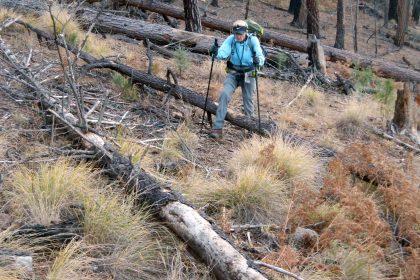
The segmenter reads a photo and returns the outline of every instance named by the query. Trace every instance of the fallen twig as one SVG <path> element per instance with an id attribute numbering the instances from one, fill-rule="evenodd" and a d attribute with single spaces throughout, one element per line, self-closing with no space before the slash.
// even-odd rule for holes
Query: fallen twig
<path id="1" fill-rule="evenodd" d="M 258 266 L 263 266 L 271 269 L 275 271 L 289 276 L 294 278 L 298 280 L 304 280 L 304 279 L 294 274 L 279 267 L 271 265 L 261 261 L 253 261 L 254 264 Z"/>
<path id="2" fill-rule="evenodd" d="M 291 105 L 300 97 L 311 81 L 313 79 L 314 75 L 313 72 L 308 78 L 305 84 L 301 89 L 294 99 L 289 102 L 286 106 L 283 107 L 286 108 L 290 107 L 290 105 Z"/>

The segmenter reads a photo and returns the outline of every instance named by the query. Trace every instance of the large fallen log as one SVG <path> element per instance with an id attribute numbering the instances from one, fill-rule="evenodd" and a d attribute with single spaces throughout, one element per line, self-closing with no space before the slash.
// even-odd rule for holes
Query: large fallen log
<path id="1" fill-rule="evenodd" d="M 40 14 L 48 10 L 47 2 L 44 0 L 0 0 L 0 6 L 5 7 L 5 8 L 19 12 L 29 12 L 37 14 Z"/>
<path id="2" fill-rule="evenodd" d="M 250 266 L 250 264 L 226 239 L 221 237 L 215 230 L 216 226 L 212 225 L 191 207 L 184 204 L 178 200 L 179 196 L 168 188 L 159 183 L 138 166 L 131 163 L 130 159 L 121 155 L 99 136 L 91 132 L 84 133 L 79 127 L 79 121 L 76 117 L 61 106 L 59 101 L 50 96 L 47 90 L 43 88 L 39 81 L 34 79 L 30 69 L 21 65 L 9 48 L 0 39 L 0 54 L 8 63 L 20 78 L 30 87 L 42 104 L 42 108 L 52 114 L 80 138 L 82 139 L 82 143 L 87 143 L 95 150 L 97 160 L 107 171 L 109 175 L 125 182 L 127 187 L 138 195 L 138 199 L 149 204 L 166 223 L 169 228 L 189 245 L 194 251 L 212 270 L 219 279 L 226 279 L 263 280 L 267 278 Z"/>
<path id="3" fill-rule="evenodd" d="M 416 71 L 409 69 L 404 65 L 400 64 L 390 63 L 380 59 L 373 58 L 348 51 L 334 48 L 329 46 L 324 46 L 325 55 L 332 60 L 337 60 L 357 63 L 362 67 L 372 67 L 376 74 L 382 77 L 391 78 L 402 81 L 413 81 L 420 82 L 420 73 Z M 184 19 L 184 14 L 182 9 L 171 5 L 166 5 L 160 2 L 144 0 L 113 0 L 118 2 L 159 13 L 179 19 Z M 261 39 L 264 42 L 271 43 L 275 45 L 303 52 L 306 52 L 307 48 L 307 44 L 305 40 L 297 39 L 287 35 L 276 32 L 266 31 L 265 32 Z M 203 26 L 214 29 L 226 32 L 230 32 L 232 23 L 212 17 L 206 16 L 202 16 L 201 21 Z"/>

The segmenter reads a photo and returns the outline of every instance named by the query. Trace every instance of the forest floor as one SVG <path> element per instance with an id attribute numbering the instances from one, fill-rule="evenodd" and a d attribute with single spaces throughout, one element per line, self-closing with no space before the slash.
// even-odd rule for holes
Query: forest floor
<path id="1" fill-rule="evenodd" d="M 88 107 L 103 99 L 103 92 L 109 92 L 109 98 L 104 123 L 96 128 L 113 141 L 125 154 L 160 181 L 183 193 L 188 201 L 214 219 L 229 238 L 246 255 L 289 270 L 307 279 L 415 279 L 420 273 L 420 156 L 414 152 L 373 133 L 375 128 L 386 132 L 392 119 L 396 92 L 403 83 L 390 81 L 391 89 L 385 90 L 385 79 L 378 78 L 368 69 L 356 70 L 348 65 L 327 61 L 327 74 L 332 77 L 336 70 L 359 87 L 377 87 L 382 94 L 367 94 L 356 91 L 349 96 L 324 90 L 313 84 L 290 107 L 286 107 L 304 85 L 294 82 L 260 78 L 261 118 L 273 120 L 283 129 L 302 138 L 305 142 L 297 144 L 286 141 L 277 135 L 264 139 L 226 123 L 223 140 L 215 141 L 207 136 L 209 128 L 200 126 L 202 111 L 172 97 L 165 104 L 166 94 L 152 91 L 142 91 L 140 85 L 133 86 L 110 70 L 95 70 L 79 80 L 85 91 L 85 101 Z M 26 224 L 59 224 L 63 219 L 61 213 L 71 205 L 93 201 L 98 205 L 104 200 L 112 213 L 94 212 L 97 219 L 88 220 L 103 232 L 85 226 L 83 239 L 47 256 L 27 246 L 18 248 L 36 252 L 34 262 L 36 279 L 123 279 L 136 276 L 145 279 L 212 279 L 211 273 L 189 255 L 184 246 L 146 214 L 142 217 L 133 216 L 130 210 L 120 210 L 132 205 L 124 199 L 120 183 L 112 181 L 90 166 L 84 167 L 86 155 L 63 158 L 67 150 L 76 149 L 79 145 L 66 137 L 59 124 L 46 123 L 36 103 L 19 101 L 3 88 L 0 92 L 0 234 L 1 247 L 16 249 L 16 244 L 10 244 L 9 233 Z M 36 36 L 15 25 L 1 32 L 1 38 L 23 59 L 32 49 L 31 68 L 41 69 L 50 64 L 39 76 L 53 93 L 64 82 L 56 47 L 39 43 Z M 47 213 L 46 221 L 35 209 L 43 208 L 34 200 L 31 204 L 26 186 L 35 186 L 42 180 L 60 182 L 48 176 L 58 171 L 54 166 L 64 170 L 63 178 L 85 193 L 81 202 L 74 193 L 65 195 L 58 209 Z M 99 56 L 117 57 L 121 62 L 146 72 L 148 62 L 144 45 L 124 42 L 107 35 L 106 39 L 96 36 L 91 52 Z M 250 17 L 270 30 L 281 32 L 297 38 L 306 39 L 303 30 L 290 27 L 292 15 L 256 0 L 250 6 Z M 177 75 L 179 84 L 205 95 L 210 67 L 209 60 L 193 61 Z M 420 67 L 419 51 L 409 47 L 397 48 L 390 39 L 380 33 L 378 37 L 378 56 L 387 61 L 403 64 L 402 57 L 406 57 L 416 68 Z M 335 38 L 335 1 L 320 1 L 321 43 L 332 46 Z M 375 40 L 369 38 L 374 31 L 375 18 L 360 11 L 359 16 L 359 53 L 375 57 Z M 219 1 L 219 9 L 200 1 L 199 5 L 226 20 L 243 18 L 246 1 Z M 176 69 L 179 62 L 155 54 L 153 74 L 166 80 L 166 68 Z M 216 63 L 209 97 L 215 102 L 224 80 L 224 62 Z M 352 50 L 351 31 L 352 7 L 346 6 L 346 49 Z M 333 158 L 320 158 L 313 144 L 333 148 L 338 154 Z M 87 177 L 71 180 L 68 176 L 80 166 L 89 169 Z M 33 24 L 49 32 L 48 17 L 36 19 L 25 17 Z M 2 75 L 0 82 L 13 86 L 15 92 L 24 93 L 27 89 Z M 229 107 L 233 111 L 240 112 L 242 103 L 238 89 Z M 146 254 L 128 258 L 128 249 L 133 243 L 146 245 L 133 248 Z M 0 279 L 13 279 L 18 273 L 0 268 Z M 288 1 L 270 1 L 270 5 L 288 9 Z M 418 26 L 410 23 L 409 32 L 413 38 L 417 38 Z M 152 13 L 149 20 L 164 24 L 162 17 Z M 86 264 L 92 268 L 99 262 L 106 264 L 103 269 L 86 269 Z M 382 28 L 383 34 L 396 32 L 392 22 L 387 30 Z M 120 218 L 133 226 L 108 222 Z M 286 279 L 281 275 L 265 270 L 274 279 Z M 148 231 L 141 236 L 133 233 L 143 227 Z M 109 244 L 118 244 L 116 252 L 110 253 Z M 226 35 L 205 28 L 204 33 Z M 405 142 L 415 145 L 408 137 L 398 136 Z M 300 239 L 297 228 L 308 231 Z M 127 243 L 122 243 L 118 235 L 127 237 Z M 99 118 L 97 110 L 91 115 L 92 119 Z M 178 0 L 172 4 L 182 7 L 182 1 Z M 73 253 L 61 259 L 71 248 Z M 79 186 L 78 181 L 86 182 L 86 186 Z M 99 185 L 90 187 L 89 180 Z M 8 66 L 2 61 L 2 69 Z"/>

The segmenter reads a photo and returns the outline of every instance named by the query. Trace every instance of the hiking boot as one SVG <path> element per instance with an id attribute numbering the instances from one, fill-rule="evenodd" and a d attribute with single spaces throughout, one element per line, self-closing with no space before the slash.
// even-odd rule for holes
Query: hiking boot
<path id="1" fill-rule="evenodd" d="M 222 129 L 212 129 L 209 135 L 210 138 L 217 139 L 221 139 L 222 137 Z"/>

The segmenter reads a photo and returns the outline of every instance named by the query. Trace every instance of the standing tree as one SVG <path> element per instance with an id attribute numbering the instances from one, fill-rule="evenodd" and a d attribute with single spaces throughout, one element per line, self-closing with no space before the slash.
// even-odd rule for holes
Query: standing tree
<path id="1" fill-rule="evenodd" d="M 319 25 L 319 13 L 318 9 L 317 2 L 316 0 L 306 0 L 307 12 L 307 35 L 312 34 L 316 36 L 318 38 L 320 38 Z"/>
<path id="2" fill-rule="evenodd" d="M 300 0 L 290 0 L 289 4 L 288 13 L 293 14 L 294 14 L 296 9 L 299 9 L 300 5 Z"/>
<path id="3" fill-rule="evenodd" d="M 390 0 L 385 0 L 384 3 L 384 27 L 386 28 L 388 27 L 389 17 L 389 10 Z"/>
<path id="4" fill-rule="evenodd" d="M 245 17 L 243 18 L 248 19 L 249 10 L 250 0 L 247 0 L 246 8 L 245 13 Z"/>
<path id="5" fill-rule="evenodd" d="M 395 43 L 396 45 L 401 47 L 404 43 L 405 35 L 408 23 L 409 13 L 410 4 L 410 0 L 400 0 L 398 6 L 398 18 L 400 19 L 398 23 L 398 26 L 395 38 Z"/>
<path id="6" fill-rule="evenodd" d="M 212 0 L 210 4 L 211 6 L 215 7 L 219 7 L 218 2 L 218 0 Z"/>
<path id="7" fill-rule="evenodd" d="M 337 18 L 336 37 L 334 47 L 336 48 L 343 49 L 344 47 L 345 30 L 344 25 L 344 5 L 343 0 L 337 0 Z"/>
<path id="8" fill-rule="evenodd" d="M 389 6 L 388 15 L 388 19 L 390 20 L 394 19 L 394 20 L 398 21 L 398 2 L 401 2 L 397 0 L 389 0 Z"/>
<path id="9" fill-rule="evenodd" d="M 358 16 L 359 4 L 359 0 L 356 1 L 354 16 L 353 31 L 353 40 L 354 52 L 356 53 L 358 52 L 358 48 L 357 27 Z"/>
<path id="10" fill-rule="evenodd" d="M 202 29 L 201 20 L 197 3 L 197 0 L 183 0 L 184 9 L 185 17 L 185 22 L 186 28 L 185 26 L 186 31 L 188 31 L 200 33 L 202 32 Z"/>
<path id="11" fill-rule="evenodd" d="M 412 15 L 413 21 L 417 24 L 418 24 L 420 15 L 420 0 L 414 0 L 413 8 L 412 11 Z"/>
<path id="12" fill-rule="evenodd" d="M 306 25 L 306 14 L 307 16 L 306 5 L 305 0 L 292 0 L 294 1 L 293 14 L 294 15 L 291 25 L 300 28 L 304 28 Z"/>

